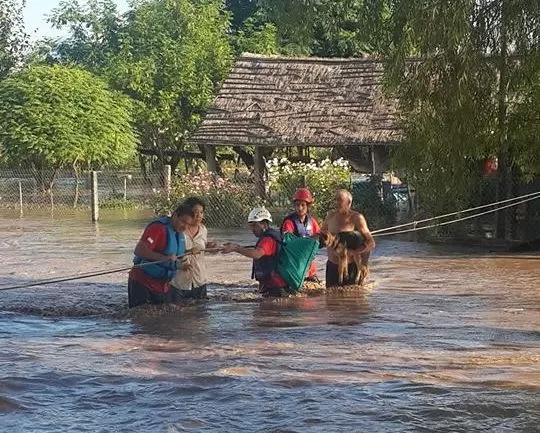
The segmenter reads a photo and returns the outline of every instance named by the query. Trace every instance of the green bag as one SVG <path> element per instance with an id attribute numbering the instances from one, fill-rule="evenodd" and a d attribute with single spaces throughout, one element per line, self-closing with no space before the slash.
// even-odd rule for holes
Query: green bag
<path id="1" fill-rule="evenodd" d="M 300 291 L 310 266 L 319 248 L 319 241 L 316 239 L 299 237 L 289 233 L 285 233 L 282 238 L 282 241 L 278 257 L 277 271 L 289 286 L 291 288 Z"/>

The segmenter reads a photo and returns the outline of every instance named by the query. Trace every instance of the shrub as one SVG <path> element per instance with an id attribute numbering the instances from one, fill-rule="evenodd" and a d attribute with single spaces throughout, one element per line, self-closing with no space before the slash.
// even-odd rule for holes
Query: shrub
<path id="1" fill-rule="evenodd" d="M 335 161 L 325 159 L 319 162 L 312 160 L 308 163 L 292 163 L 286 158 L 279 159 L 275 158 L 266 163 L 269 177 L 268 183 L 270 200 L 277 204 L 290 204 L 294 192 L 301 187 L 307 187 L 312 191 L 314 198 L 313 213 L 323 220 L 334 205 L 334 198 L 336 190 L 343 188 L 350 189 L 351 175 L 349 163 L 341 158 Z"/>
<path id="2" fill-rule="evenodd" d="M 195 174 L 183 174 L 173 179 L 171 190 L 171 199 L 169 203 L 162 193 L 154 207 L 157 214 L 165 214 L 189 196 L 196 196 L 206 202 L 205 220 L 208 227 L 237 227 L 245 225 L 250 210 L 258 203 L 253 184 L 247 184 L 234 183 L 228 179 L 220 177 L 210 172 L 202 172 Z"/>
<path id="3" fill-rule="evenodd" d="M 396 209 L 395 202 L 391 194 L 385 201 L 382 196 L 382 189 L 381 178 L 377 176 L 373 176 L 367 181 L 357 182 L 353 182 L 352 190 L 353 200 L 353 208 L 359 211 L 365 216 L 370 229 L 388 227 L 395 221 L 396 213 Z"/>

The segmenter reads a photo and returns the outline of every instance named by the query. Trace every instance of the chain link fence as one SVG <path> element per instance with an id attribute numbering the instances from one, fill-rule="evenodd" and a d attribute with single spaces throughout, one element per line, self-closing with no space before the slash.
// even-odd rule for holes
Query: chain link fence
<path id="1" fill-rule="evenodd" d="M 318 177 L 294 167 L 285 176 L 273 177 L 270 169 L 257 183 L 252 172 L 237 170 L 219 176 L 206 172 L 184 174 L 172 173 L 166 169 L 155 172 L 145 173 L 138 169 L 126 170 L 108 170 L 98 172 L 99 209 L 138 209 L 157 214 L 168 214 L 188 196 L 197 196 L 206 203 L 206 225 L 216 228 L 245 227 L 247 214 L 255 206 L 265 205 L 271 212 L 276 226 L 292 209 L 292 196 L 297 188 L 306 186 L 312 190 L 315 201 L 312 212 L 321 221 L 333 207 L 335 191 L 340 188 L 347 188 L 353 194 L 353 207 L 365 215 L 371 230 L 389 227 L 398 222 L 415 220 L 431 216 L 422 213 L 422 195 L 402 184 L 396 184 L 378 176 L 352 177 L 350 171 L 344 170 L 337 176 Z M 56 173 L 49 171 L 38 172 L 29 169 L 0 169 L 0 216 L 20 216 L 29 217 L 46 213 L 58 217 L 69 218 L 76 213 L 85 212 L 91 218 L 92 189 L 90 172 L 67 170 Z M 497 235 L 497 213 L 492 213 L 481 217 L 416 233 L 412 238 L 420 240 L 479 239 L 494 239 Z M 540 199 L 512 207 L 515 239 L 535 239 L 540 237 Z M 479 190 L 475 206 L 492 203 L 497 200 L 496 179 L 485 179 Z M 515 196 L 540 190 L 540 180 L 515 187 Z M 101 213 L 100 219 L 107 219 L 108 213 Z"/>
<path id="2" fill-rule="evenodd" d="M 53 210 L 56 215 L 70 214 L 75 210 L 89 210 L 91 203 L 91 182 L 90 171 L 76 172 L 72 170 L 66 170 L 58 172 L 47 170 L 38 172 L 27 169 L 0 169 L 0 211 L 17 211 L 22 215 L 30 216 L 34 213 L 43 210 Z M 114 207 L 122 208 L 131 207 L 151 207 L 154 200 L 160 193 L 163 175 L 157 174 L 144 175 L 138 170 L 111 171 L 98 172 L 98 191 L 101 208 Z"/>
<path id="3" fill-rule="evenodd" d="M 410 210 L 407 193 L 390 190 L 390 186 L 379 178 L 352 179 L 350 173 L 337 179 L 317 180 L 308 176 L 286 177 L 278 182 L 269 178 L 268 173 L 257 183 L 252 172 L 236 170 L 219 176 L 206 172 L 175 174 L 165 169 L 157 172 L 145 173 L 138 169 L 128 170 L 110 170 L 97 172 L 99 209 L 142 209 L 161 214 L 167 214 L 187 197 L 196 195 L 206 203 L 206 223 L 210 228 L 244 227 L 248 213 L 255 206 L 265 205 L 272 213 L 276 225 L 293 209 L 292 196 L 297 188 L 306 186 L 312 190 L 315 200 L 313 212 L 321 221 L 333 207 L 335 191 L 340 188 L 349 189 L 353 195 L 355 207 L 361 209 L 373 228 L 386 226 L 392 223 L 400 212 Z M 71 169 L 56 173 L 48 171 L 38 173 L 28 169 L 0 169 L 0 214 L 19 215 L 27 217 L 49 211 L 59 217 L 68 217 L 75 212 L 87 212 L 90 220 L 92 191 L 91 172 L 85 171 L 77 173 Z M 260 184 L 264 185 L 264 191 L 257 190 Z M 107 218 L 102 212 L 100 219 Z"/>

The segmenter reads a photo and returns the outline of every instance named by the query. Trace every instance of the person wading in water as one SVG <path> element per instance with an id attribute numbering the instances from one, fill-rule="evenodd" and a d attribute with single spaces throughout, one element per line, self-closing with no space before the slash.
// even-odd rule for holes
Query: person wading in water
<path id="1" fill-rule="evenodd" d="M 157 218 L 147 225 L 134 250 L 134 265 L 140 265 L 131 269 L 128 279 L 128 300 L 130 308 L 145 304 L 164 304 L 172 301 L 172 291 L 170 282 L 178 270 L 186 270 L 190 268 L 189 264 L 182 263 L 177 259 L 186 252 L 185 245 L 184 230 L 193 223 L 194 213 L 190 206 L 180 205 L 174 212 L 171 217 L 165 217 Z M 144 265 L 147 263 L 161 261 L 161 263 Z"/>
<path id="2" fill-rule="evenodd" d="M 190 269 L 182 272 L 177 272 L 171 283 L 174 288 L 173 301 L 189 298 L 194 299 L 207 299 L 207 284 L 205 254 L 203 250 L 208 249 L 213 249 L 218 247 L 218 242 L 207 242 L 208 233 L 207 229 L 203 222 L 205 210 L 205 203 L 200 199 L 196 197 L 189 197 L 182 203 L 192 209 L 194 213 L 193 223 L 184 230 L 185 240 L 185 248 L 193 254 L 186 257 L 185 262 L 190 265 Z"/>
<path id="3" fill-rule="evenodd" d="M 321 229 L 322 233 L 328 232 L 336 235 L 342 232 L 357 232 L 363 237 L 364 245 L 362 249 L 350 251 L 349 254 L 360 254 L 362 257 L 362 261 L 367 267 L 370 251 L 375 247 L 375 243 L 366 221 L 363 215 L 351 209 L 352 203 L 352 196 L 350 192 L 343 189 L 337 191 L 335 198 L 336 202 L 336 208 L 328 215 Z M 328 248 L 328 259 L 326 265 L 326 287 L 332 287 L 339 286 L 339 258 L 335 250 Z M 354 284 L 356 278 L 357 272 L 361 271 L 352 260 L 348 265 L 349 277 L 343 281 L 342 286 Z"/>
<path id="4" fill-rule="evenodd" d="M 290 294 L 287 288 L 287 284 L 277 271 L 277 260 L 281 245 L 281 234 L 276 230 L 270 227 L 272 220 L 270 212 L 264 207 L 253 208 L 248 217 L 248 222 L 253 233 L 258 239 L 255 248 L 250 248 L 242 247 L 235 243 L 228 243 L 224 244 L 223 253 L 228 253 L 235 252 L 249 258 L 253 259 L 253 267 L 252 278 L 256 279 L 259 283 L 259 291 L 265 297 L 274 297 L 287 296 Z"/>
<path id="5" fill-rule="evenodd" d="M 300 237 L 311 237 L 318 236 L 320 229 L 318 222 L 310 213 L 313 202 L 312 192 L 306 188 L 300 188 L 295 193 L 293 197 L 293 202 L 295 210 L 296 211 L 286 216 L 281 226 L 281 233 L 283 234 L 288 232 Z M 315 261 L 312 261 L 306 277 L 306 281 L 312 281 L 319 282 L 317 275 L 317 267 Z"/>

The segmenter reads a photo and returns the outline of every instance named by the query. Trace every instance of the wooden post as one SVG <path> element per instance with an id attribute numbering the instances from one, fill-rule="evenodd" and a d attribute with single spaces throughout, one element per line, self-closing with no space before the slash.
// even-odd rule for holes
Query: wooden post
<path id="1" fill-rule="evenodd" d="M 261 146 L 255 145 L 254 148 L 254 175 L 255 191 L 258 196 L 263 199 L 267 196 L 266 195 L 264 180 L 264 159 L 263 159 Z"/>
<path id="2" fill-rule="evenodd" d="M 127 200 L 127 177 L 128 176 L 124 177 L 124 190 L 123 199 L 125 203 Z"/>
<path id="3" fill-rule="evenodd" d="M 164 167 L 164 171 L 165 189 L 167 201 L 170 201 L 171 192 L 172 174 L 172 170 L 171 165 L 165 165 Z"/>
<path id="4" fill-rule="evenodd" d="M 372 175 L 375 175 L 376 173 L 376 164 L 375 149 L 373 145 L 371 146 L 370 147 L 371 158 L 372 168 Z"/>
<path id="5" fill-rule="evenodd" d="M 20 217 L 23 217 L 23 198 L 22 187 L 22 183 L 23 182 L 19 181 L 19 195 L 20 213 Z"/>
<path id="6" fill-rule="evenodd" d="M 52 216 L 54 213 L 54 200 L 53 189 L 53 185 L 51 182 L 51 185 L 49 189 L 50 196 L 51 214 Z"/>
<path id="7" fill-rule="evenodd" d="M 92 221 L 97 222 L 99 218 L 99 208 L 98 185 L 98 175 L 97 171 L 91 171 L 91 207 Z"/>
<path id="8" fill-rule="evenodd" d="M 206 144 L 205 146 L 204 144 L 205 156 L 205 160 L 207 167 L 208 172 L 217 173 L 218 171 L 217 164 L 216 151 L 216 147 L 213 145 Z"/>

